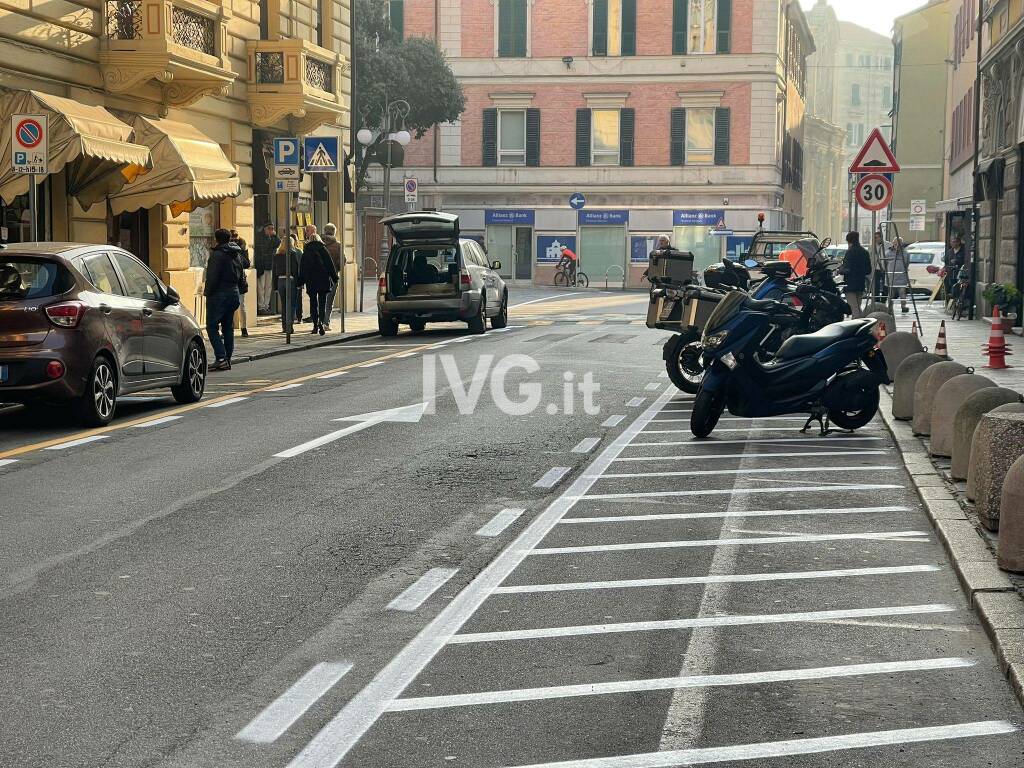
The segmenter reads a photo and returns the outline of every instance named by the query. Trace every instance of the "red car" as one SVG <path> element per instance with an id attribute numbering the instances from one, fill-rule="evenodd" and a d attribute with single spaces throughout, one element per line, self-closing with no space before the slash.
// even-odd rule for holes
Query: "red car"
<path id="1" fill-rule="evenodd" d="M 207 370 L 206 350 L 196 318 L 181 306 L 178 294 L 159 280 L 140 260 L 116 246 L 64 243 L 31 243 L 0 246 L 0 403 L 72 403 L 85 425 L 103 426 L 113 419 L 118 395 L 167 386 L 179 403 L 197 402 L 204 394 Z"/>

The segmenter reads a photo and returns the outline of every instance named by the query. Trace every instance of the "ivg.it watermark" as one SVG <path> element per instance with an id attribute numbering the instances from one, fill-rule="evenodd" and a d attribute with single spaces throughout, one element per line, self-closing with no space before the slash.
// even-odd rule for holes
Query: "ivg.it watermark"
<path id="1" fill-rule="evenodd" d="M 423 399 L 429 404 L 426 413 L 434 413 L 434 404 L 439 392 L 438 367 L 444 381 L 440 386 L 450 389 L 460 414 L 473 414 L 486 388 L 494 403 L 501 412 L 511 416 L 524 416 L 542 408 L 549 415 L 573 415 L 579 413 L 595 417 L 601 411 L 595 400 L 601 388 L 589 371 L 580 376 L 570 371 L 563 372 L 555 399 L 545 401 L 544 384 L 530 377 L 542 370 L 537 361 L 528 355 L 516 354 L 504 356 L 496 361 L 493 354 L 484 354 L 477 358 L 472 373 L 460 371 L 453 355 L 424 355 L 423 360 Z"/>

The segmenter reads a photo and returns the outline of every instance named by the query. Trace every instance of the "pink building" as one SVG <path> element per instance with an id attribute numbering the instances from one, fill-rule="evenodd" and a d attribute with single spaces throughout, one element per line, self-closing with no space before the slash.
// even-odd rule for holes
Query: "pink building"
<path id="1" fill-rule="evenodd" d="M 419 207 L 432 207 L 460 214 L 463 232 L 481 239 L 510 279 L 549 283 L 559 244 L 575 247 L 593 283 L 621 284 L 624 272 L 637 285 L 654 236 L 669 232 L 675 246 L 695 253 L 701 266 L 744 248 L 762 210 L 772 228 L 800 229 L 805 62 L 814 45 L 798 2 L 783 0 L 488 0 L 391 0 L 392 24 L 406 35 L 437 38 L 465 90 L 467 109 L 457 123 L 441 126 L 407 148 L 404 171 L 392 174 L 397 193 L 403 175 L 419 179 Z"/>

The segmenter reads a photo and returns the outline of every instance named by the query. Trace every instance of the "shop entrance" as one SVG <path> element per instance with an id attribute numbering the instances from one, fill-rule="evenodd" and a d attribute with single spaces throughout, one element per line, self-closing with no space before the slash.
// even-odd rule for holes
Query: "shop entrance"
<path id="1" fill-rule="evenodd" d="M 501 262 L 501 269 L 497 271 L 503 278 L 529 282 L 532 278 L 533 258 L 533 228 L 528 226 L 506 225 L 488 225 L 486 229 L 486 242 L 488 259 L 492 262 L 496 260 Z"/>
<path id="2" fill-rule="evenodd" d="M 609 284 L 621 284 L 627 263 L 626 226 L 581 225 L 579 233 L 579 250 L 580 268 L 588 277 L 592 285 L 599 284 L 603 285 L 607 274 Z"/>

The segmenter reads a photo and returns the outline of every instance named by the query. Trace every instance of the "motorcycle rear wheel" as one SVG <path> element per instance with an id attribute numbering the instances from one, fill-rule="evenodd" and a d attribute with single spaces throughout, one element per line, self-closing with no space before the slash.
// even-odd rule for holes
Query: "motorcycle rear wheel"
<path id="1" fill-rule="evenodd" d="M 828 411 L 828 416 L 831 423 L 843 429 L 850 430 L 855 430 L 865 426 L 872 420 L 878 411 L 879 401 L 878 387 L 874 387 L 863 394 L 867 399 L 866 404 L 858 410 L 852 411 L 847 411 L 839 409 L 832 409 Z"/>
<path id="2" fill-rule="evenodd" d="M 725 391 L 709 392 L 701 388 L 696 397 L 691 415 L 691 431 L 697 438 L 705 438 L 711 434 L 724 410 L 725 404 Z"/>

